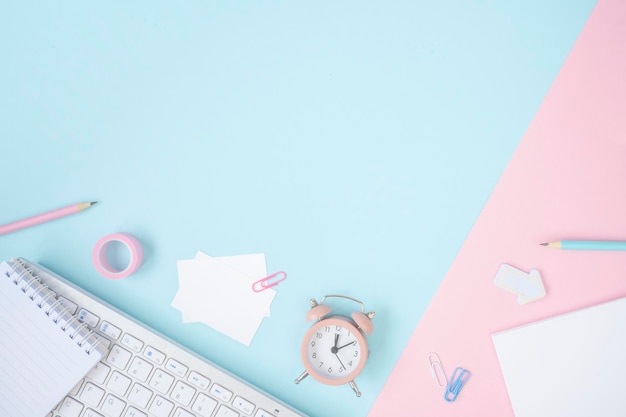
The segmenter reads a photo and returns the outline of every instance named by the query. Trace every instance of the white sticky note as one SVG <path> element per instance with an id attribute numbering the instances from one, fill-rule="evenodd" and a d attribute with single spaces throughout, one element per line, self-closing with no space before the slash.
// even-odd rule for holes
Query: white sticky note
<path id="1" fill-rule="evenodd" d="M 179 288 L 171 304 L 171 305 L 182 313 L 183 323 L 187 323 L 197 321 L 187 313 L 185 311 L 185 307 L 191 302 L 193 302 L 193 284 L 189 284 L 193 279 L 193 272 L 188 271 L 192 271 L 194 259 L 190 260 L 179 260 L 177 263 Z"/>
<path id="2" fill-rule="evenodd" d="M 246 345 L 250 344 L 261 322 L 269 311 L 269 307 L 276 293 L 272 288 L 258 293 L 252 291 L 251 284 L 255 281 L 242 271 L 263 275 L 259 270 L 259 265 L 265 265 L 264 255 L 243 255 L 247 262 L 238 262 L 237 256 L 217 258 L 199 252 L 194 260 L 183 260 L 178 262 L 179 283 L 180 287 L 171 305 L 183 313 L 183 322 L 199 321 Z M 233 262 L 239 269 L 232 267 Z"/>
<path id="3" fill-rule="evenodd" d="M 229 256 L 213 257 L 213 259 L 220 261 L 243 274 L 249 280 L 250 286 L 255 282 L 268 276 L 266 264 L 266 259 L 264 254 L 260 253 L 261 254 L 250 254 Z M 270 309 L 269 306 L 265 316 L 270 318 Z M 199 252 L 201 257 L 206 254 Z"/>
<path id="4" fill-rule="evenodd" d="M 226 264 L 236 270 L 244 274 L 250 281 L 250 285 L 256 281 L 267 276 L 266 262 L 264 254 L 261 253 L 257 254 L 251 254 L 215 257 L 212 258 Z M 179 289 L 172 302 L 172 306 L 182 312 L 183 323 L 200 321 L 198 319 L 184 312 L 184 301 L 186 294 L 195 292 L 192 284 L 188 284 L 188 274 L 182 273 L 179 267 Z M 198 250 L 195 259 L 178 261 L 178 265 L 189 263 L 202 256 L 209 256 Z M 269 306 L 264 317 L 270 317 L 271 311 Z"/>

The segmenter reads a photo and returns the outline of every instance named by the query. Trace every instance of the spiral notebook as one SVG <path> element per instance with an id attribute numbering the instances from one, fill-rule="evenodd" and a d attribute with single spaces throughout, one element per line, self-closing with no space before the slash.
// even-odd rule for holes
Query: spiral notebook
<path id="1" fill-rule="evenodd" d="M 55 298 L 55 294 L 39 281 L 36 276 L 16 261 L 0 263 L 0 416 L 45 417 L 102 358 L 107 351 L 100 344 L 100 339 L 94 333 Z"/>

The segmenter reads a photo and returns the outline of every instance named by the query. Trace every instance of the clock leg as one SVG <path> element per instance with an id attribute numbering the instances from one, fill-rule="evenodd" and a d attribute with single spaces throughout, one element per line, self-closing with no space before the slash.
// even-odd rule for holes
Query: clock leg
<path id="1" fill-rule="evenodd" d="M 309 375 L 308 372 L 304 371 L 298 378 L 293 381 L 295 382 L 293 383 L 298 384 L 305 378 Z"/>
<path id="2" fill-rule="evenodd" d="M 348 383 L 351 388 L 352 388 L 358 398 L 359 397 L 361 396 L 361 393 L 358 388 L 355 382 L 353 381 L 351 381 Z"/>

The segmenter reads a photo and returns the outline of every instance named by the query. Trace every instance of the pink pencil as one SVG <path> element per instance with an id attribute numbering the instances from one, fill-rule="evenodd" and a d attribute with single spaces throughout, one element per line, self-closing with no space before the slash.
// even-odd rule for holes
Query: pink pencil
<path id="1" fill-rule="evenodd" d="M 86 202 L 84 203 L 79 203 L 45 213 L 20 220 L 0 226 L 0 235 L 9 233 L 28 227 L 53 220 L 62 217 L 77 213 L 90 207 L 97 202 Z"/>

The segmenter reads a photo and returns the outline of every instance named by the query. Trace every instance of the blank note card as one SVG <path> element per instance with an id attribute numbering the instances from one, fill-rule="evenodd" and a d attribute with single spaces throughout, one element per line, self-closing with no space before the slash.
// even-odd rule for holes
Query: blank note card
<path id="1" fill-rule="evenodd" d="M 266 276 L 265 256 L 261 254 L 241 255 L 226 257 L 213 257 L 199 251 L 194 259 L 178 261 L 179 289 L 172 303 L 173 307 L 181 311 L 184 322 L 201 322 L 245 345 L 249 346 L 264 318 L 269 316 L 270 306 L 276 293 L 271 287 L 259 293 L 252 291 L 253 282 Z"/>

